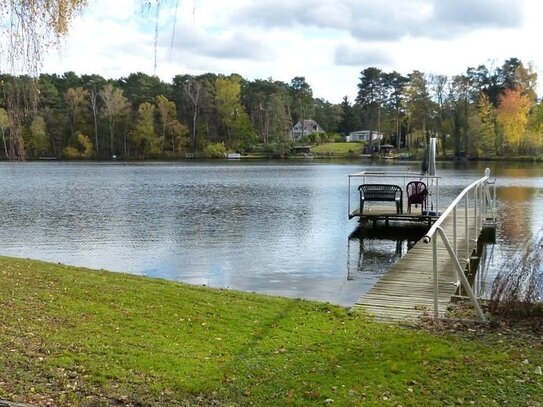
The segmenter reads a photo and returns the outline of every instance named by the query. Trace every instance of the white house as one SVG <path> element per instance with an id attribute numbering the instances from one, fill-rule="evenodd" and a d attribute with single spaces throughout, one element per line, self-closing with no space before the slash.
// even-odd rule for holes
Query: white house
<path id="1" fill-rule="evenodd" d="M 348 136 L 346 136 L 346 142 L 370 142 L 378 140 L 381 141 L 383 140 L 383 134 L 382 132 L 367 130 L 360 130 L 358 131 L 350 132 Z"/>
<path id="2" fill-rule="evenodd" d="M 290 133 L 291 137 L 293 141 L 299 141 L 302 137 L 307 136 L 311 134 L 320 132 L 324 132 L 324 131 L 317 122 L 311 119 L 306 119 L 308 120 L 299 121 L 295 124 Z"/>

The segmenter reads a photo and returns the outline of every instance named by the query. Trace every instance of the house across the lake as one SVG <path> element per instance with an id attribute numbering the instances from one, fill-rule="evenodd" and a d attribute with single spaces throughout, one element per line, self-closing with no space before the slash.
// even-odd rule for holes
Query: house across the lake
<path id="1" fill-rule="evenodd" d="M 366 130 L 360 130 L 356 131 L 350 132 L 348 136 L 346 136 L 346 142 L 364 142 L 383 141 L 383 133 L 378 131 Z"/>
<path id="2" fill-rule="evenodd" d="M 315 121 L 311 119 L 306 120 L 301 120 L 296 123 L 292 129 L 290 133 L 293 141 L 299 141 L 302 137 L 312 135 L 310 134 L 324 132 L 321 126 Z"/>

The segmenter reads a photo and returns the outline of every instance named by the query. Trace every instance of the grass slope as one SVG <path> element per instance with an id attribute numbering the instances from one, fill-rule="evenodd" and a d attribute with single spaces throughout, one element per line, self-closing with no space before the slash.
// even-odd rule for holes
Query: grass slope
<path id="1" fill-rule="evenodd" d="M 461 404 L 483 406 L 534 406 L 543 404 L 543 380 L 536 367 L 543 364 L 543 351 L 540 342 L 496 333 L 437 334 L 374 323 L 362 315 L 350 313 L 343 308 L 320 303 L 201 288 L 159 280 L 32 261 L 0 257 L 0 398 L 34 403 L 38 405 L 81 406 L 114 405 L 163 405 L 302 406 L 315 405 L 354 406 L 442 406 Z"/>
<path id="2" fill-rule="evenodd" d="M 344 157 L 352 155 L 357 155 L 361 153 L 362 148 L 362 144 L 354 142 L 349 143 L 343 142 L 338 142 L 336 143 L 328 143 L 312 146 L 311 150 L 314 154 L 323 155 Z"/>

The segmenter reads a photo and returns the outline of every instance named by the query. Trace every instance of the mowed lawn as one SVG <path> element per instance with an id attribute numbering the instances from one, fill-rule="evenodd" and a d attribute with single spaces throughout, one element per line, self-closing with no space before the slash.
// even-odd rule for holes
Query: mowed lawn
<path id="1" fill-rule="evenodd" d="M 390 326 L 373 322 L 363 315 L 333 305 L 191 286 L 167 281 L 12 258 L 0 258 L 0 399 L 54 406 L 167 406 L 214 405 L 237 406 L 442 406 L 455 405 L 496 406 L 538 406 L 543 404 L 543 379 L 539 368 L 543 363 L 542 338 L 513 332 L 467 331 L 460 333 L 434 333 L 411 327 Z"/>
<path id="2" fill-rule="evenodd" d="M 340 156 L 346 156 L 354 154 L 360 154 L 362 150 L 362 144 L 353 142 L 349 143 L 345 142 L 339 142 L 335 143 L 329 143 L 317 145 L 311 147 L 311 151 L 315 154 L 323 155 Z"/>

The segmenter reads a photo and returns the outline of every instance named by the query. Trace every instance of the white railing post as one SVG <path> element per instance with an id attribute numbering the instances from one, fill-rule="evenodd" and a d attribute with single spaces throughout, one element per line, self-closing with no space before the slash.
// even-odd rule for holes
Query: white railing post
<path id="1" fill-rule="evenodd" d="M 351 212 L 351 178 L 349 175 L 348 180 L 348 214 L 350 220 Z"/>
<path id="2" fill-rule="evenodd" d="M 438 281 L 437 258 L 437 239 L 434 239 L 433 244 L 433 283 L 434 305 L 434 319 L 437 320 L 439 319 L 439 294 L 438 290 L 439 288 Z"/>
<path id="3" fill-rule="evenodd" d="M 458 255 L 457 240 L 457 209 L 456 205 L 453 209 L 453 243 L 454 251 L 456 256 Z"/>
<path id="4" fill-rule="evenodd" d="M 483 189 L 483 194 L 482 198 L 483 202 L 483 217 L 481 227 L 482 228 L 484 224 L 487 217 L 487 215 L 486 213 L 488 209 L 487 205 L 486 198 L 488 194 L 488 181 L 485 181 L 485 185 Z"/>
<path id="5" fill-rule="evenodd" d="M 479 229 L 480 209 L 481 211 L 480 198 L 480 185 L 478 185 L 475 190 L 475 206 L 476 210 L 475 223 L 475 233 L 477 237 L 477 234 Z"/>
<path id="6" fill-rule="evenodd" d="M 464 200 L 465 218 L 465 250 L 464 257 L 466 258 L 468 257 L 469 249 L 469 217 L 468 206 L 468 202 L 469 190 Z"/>

